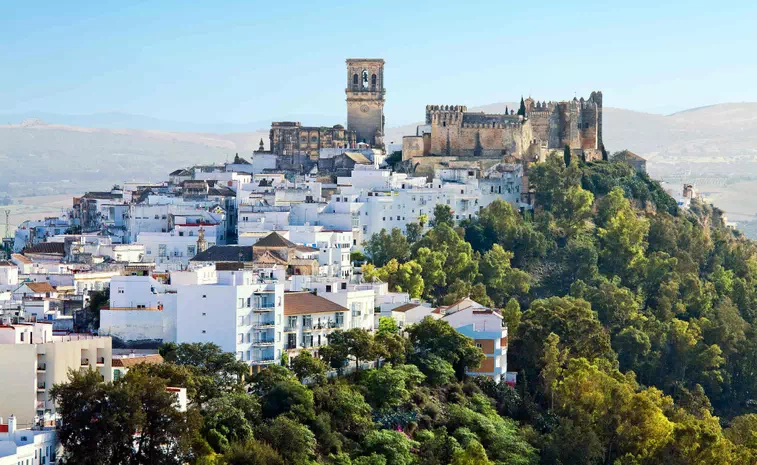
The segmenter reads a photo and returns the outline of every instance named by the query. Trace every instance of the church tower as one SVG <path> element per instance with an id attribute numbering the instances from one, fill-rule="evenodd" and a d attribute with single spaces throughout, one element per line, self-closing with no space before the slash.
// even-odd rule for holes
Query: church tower
<path id="1" fill-rule="evenodd" d="M 384 125 L 384 117 L 383 110 L 385 99 L 385 92 L 383 79 L 384 59 L 346 59 L 347 79 L 346 96 L 348 115 L 348 130 L 356 132 L 358 142 L 364 142 L 376 147 L 383 147 Z"/>

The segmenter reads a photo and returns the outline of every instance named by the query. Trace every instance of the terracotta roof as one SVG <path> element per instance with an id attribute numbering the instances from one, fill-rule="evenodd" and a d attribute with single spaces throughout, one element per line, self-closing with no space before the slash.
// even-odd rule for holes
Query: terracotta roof
<path id="1" fill-rule="evenodd" d="M 303 245 L 297 245 L 296 248 L 297 251 L 302 252 L 317 252 L 320 250 L 317 248 L 315 248 Z"/>
<path id="2" fill-rule="evenodd" d="M 390 311 L 394 312 L 398 312 L 403 313 L 407 312 L 407 311 L 421 306 L 422 305 L 411 303 L 407 303 L 395 308 Z"/>
<path id="3" fill-rule="evenodd" d="M 151 355 L 139 356 L 124 358 L 112 358 L 112 367 L 120 367 L 129 368 L 143 363 L 154 364 L 158 364 L 163 362 L 164 360 L 162 356 L 158 354 Z"/>
<path id="4" fill-rule="evenodd" d="M 0 267 L 16 267 L 16 265 L 9 261 L 0 261 Z"/>
<path id="5" fill-rule="evenodd" d="M 25 264 L 29 264 L 33 263 L 32 259 L 29 258 L 22 254 L 13 254 L 12 253 L 11 258 Z"/>
<path id="6" fill-rule="evenodd" d="M 39 254 L 57 254 L 61 255 L 61 256 L 65 254 L 65 248 L 64 243 L 60 242 L 45 242 L 29 247 L 28 247 L 23 250 L 24 254 L 32 253 Z"/>
<path id="7" fill-rule="evenodd" d="M 253 252 L 252 247 L 248 246 L 228 245 L 217 245 L 211 247 L 206 250 L 195 255 L 190 261 L 197 262 L 251 262 L 253 258 Z"/>
<path id="8" fill-rule="evenodd" d="M 270 234 L 262 238 L 255 243 L 252 247 L 277 247 L 296 248 L 297 244 L 294 243 L 285 238 L 277 232 L 273 232 Z"/>
<path id="9" fill-rule="evenodd" d="M 339 312 L 347 312 L 348 309 L 327 299 L 308 292 L 287 292 L 284 296 L 284 315 L 296 315 L 320 313 Z"/>
<path id="10" fill-rule="evenodd" d="M 55 288 L 54 288 L 47 282 L 38 282 L 34 283 L 30 282 L 25 284 L 30 290 L 35 293 L 44 293 L 55 292 Z"/>
<path id="11" fill-rule="evenodd" d="M 266 251 L 259 254 L 255 254 L 253 261 L 254 264 L 277 264 L 286 265 L 288 262 L 277 255 L 270 252 L 270 251 Z"/>
<path id="12" fill-rule="evenodd" d="M 289 266 L 290 265 L 297 266 L 314 266 L 318 264 L 317 260 L 316 259 L 294 258 L 293 258 L 288 261 Z"/>

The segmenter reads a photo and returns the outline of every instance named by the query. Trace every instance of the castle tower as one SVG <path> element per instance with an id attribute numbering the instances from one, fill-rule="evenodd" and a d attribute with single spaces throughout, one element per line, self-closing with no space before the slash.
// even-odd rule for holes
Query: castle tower
<path id="1" fill-rule="evenodd" d="M 364 142 L 377 147 L 383 147 L 384 123 L 384 116 L 383 112 L 385 92 L 383 78 L 384 59 L 346 59 L 347 79 L 346 96 L 348 115 L 348 130 L 357 132 L 357 142 Z"/>

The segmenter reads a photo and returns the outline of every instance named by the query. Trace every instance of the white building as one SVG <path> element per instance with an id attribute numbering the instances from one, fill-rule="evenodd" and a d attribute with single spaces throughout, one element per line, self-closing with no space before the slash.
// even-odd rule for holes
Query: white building
<path id="1" fill-rule="evenodd" d="M 99 334 L 111 336 L 126 341 L 176 342 L 176 316 L 177 294 L 172 289 L 149 276 L 118 276 L 111 279 L 110 294 L 110 308 L 100 310 L 100 323 Z"/>
<path id="2" fill-rule="evenodd" d="M 197 254 L 198 250 L 198 238 L 195 231 L 191 230 L 183 234 L 177 231 L 164 233 L 162 232 L 142 232 L 137 237 L 137 243 L 144 245 L 144 262 L 155 263 L 158 270 L 177 270 L 186 268 L 189 264 L 189 260 Z M 216 245 L 215 236 L 212 235 L 205 238 L 208 248 Z"/>
<path id="3" fill-rule="evenodd" d="M 15 415 L 10 415 L 5 423 L 0 417 L 0 465 L 38 465 L 55 464 L 57 454 L 56 432 L 53 428 L 39 429 L 19 428 Z"/>
<path id="4" fill-rule="evenodd" d="M 506 378 L 507 366 L 508 331 L 499 312 L 485 307 L 470 299 L 466 298 L 452 305 L 437 309 L 443 314 L 442 318 L 460 333 L 473 339 L 476 346 L 482 349 L 486 357 L 478 368 L 468 373 L 472 375 L 482 375 L 490 377 L 496 382 Z"/>
<path id="5" fill-rule="evenodd" d="M 0 416 L 5 418 L 12 414 L 16 416 L 19 426 L 31 426 L 40 422 L 51 425 L 55 415 L 55 406 L 49 395 L 49 390 L 57 383 L 68 382 L 68 370 L 92 369 L 97 371 L 104 381 L 112 381 L 111 362 L 111 338 L 82 334 L 57 335 L 53 332 L 52 325 L 46 322 L 9 324 L 0 325 L 0 376 L 3 393 L 0 397 Z"/>
<path id="6" fill-rule="evenodd" d="M 17 286 L 19 281 L 18 278 L 18 266 L 10 261 L 0 261 L 0 289 L 12 286 Z"/>
<path id="7" fill-rule="evenodd" d="M 256 273 L 244 270 L 234 271 L 217 271 L 210 265 L 191 271 L 171 273 L 171 282 L 177 293 L 177 342 L 208 342 L 217 344 L 223 351 L 235 353 L 238 359 L 257 367 L 279 362 L 283 349 L 283 309 L 284 283 L 261 281 Z"/>

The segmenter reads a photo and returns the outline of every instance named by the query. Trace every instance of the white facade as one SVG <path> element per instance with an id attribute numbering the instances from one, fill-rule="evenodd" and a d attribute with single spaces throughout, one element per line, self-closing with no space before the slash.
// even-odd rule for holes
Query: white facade
<path id="1" fill-rule="evenodd" d="M 176 312 L 177 294 L 168 287 L 148 276 L 119 276 L 112 279 L 110 289 L 110 307 L 100 311 L 100 323 L 99 334 L 112 336 L 123 341 L 145 341 L 176 342 Z"/>
<path id="2" fill-rule="evenodd" d="M 136 239 L 138 243 L 144 246 L 144 253 L 143 262 L 155 263 L 158 270 L 176 270 L 186 268 L 189 263 L 189 260 L 197 254 L 197 244 L 198 238 L 195 231 L 189 231 L 185 234 L 180 235 L 177 231 L 167 233 L 151 232 L 144 232 L 139 234 Z M 216 245 L 215 236 L 206 236 L 207 248 Z"/>
<path id="3" fill-rule="evenodd" d="M 4 418 L 0 418 L 0 465 L 44 465 L 56 462 L 57 452 L 56 433 L 54 429 L 34 430 L 27 428 L 19 428 L 18 421 L 15 415 L 10 415 L 4 424 Z"/>
<path id="4" fill-rule="evenodd" d="M 209 342 L 217 344 L 223 351 L 235 353 L 238 359 L 253 365 L 263 365 L 279 362 L 283 347 L 282 331 L 284 284 L 276 282 L 260 282 L 259 278 L 253 271 L 216 271 L 207 266 L 196 271 L 172 273 L 172 283 L 177 293 L 177 342 Z M 215 282 L 204 281 L 200 273 L 215 274 Z M 183 273 L 183 277 L 173 277 Z"/>
<path id="5" fill-rule="evenodd" d="M 0 261 L 0 289 L 6 286 L 14 286 L 19 284 L 18 276 L 18 267 L 14 264 L 10 262 L 4 261 Z"/>

